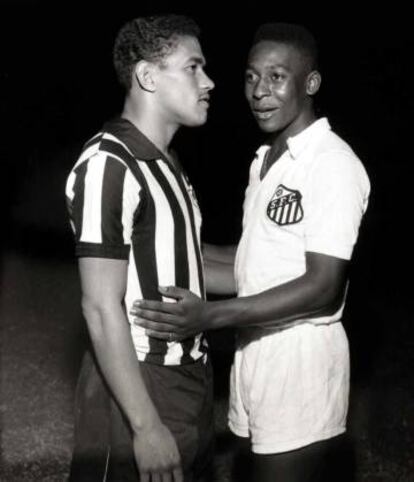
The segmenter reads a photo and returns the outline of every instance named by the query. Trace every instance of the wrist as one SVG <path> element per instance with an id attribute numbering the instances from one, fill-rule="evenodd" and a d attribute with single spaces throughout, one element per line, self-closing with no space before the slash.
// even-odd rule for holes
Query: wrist
<path id="1" fill-rule="evenodd" d="M 252 312 L 250 300 L 246 297 L 235 297 L 227 300 L 210 303 L 212 305 L 212 310 L 211 319 L 213 324 L 210 328 L 218 329 L 228 327 L 242 327 L 251 324 L 253 312 Z"/>
<path id="2" fill-rule="evenodd" d="M 206 302 L 205 309 L 203 315 L 203 325 L 205 330 L 213 330 L 222 328 L 226 326 L 228 322 L 225 315 L 226 311 L 225 302 L 221 301 Z"/>
<path id="3" fill-rule="evenodd" d="M 136 417 L 132 420 L 130 422 L 131 429 L 134 434 L 137 434 L 148 431 L 152 431 L 154 427 L 162 423 L 160 418 L 158 414 L 154 408 L 153 410 L 145 411 L 145 415 L 141 417 Z"/>

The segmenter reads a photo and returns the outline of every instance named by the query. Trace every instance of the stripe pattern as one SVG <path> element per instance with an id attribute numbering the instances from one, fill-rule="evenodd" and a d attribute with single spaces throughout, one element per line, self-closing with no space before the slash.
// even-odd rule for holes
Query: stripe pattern
<path id="1" fill-rule="evenodd" d="M 162 300 L 157 286 L 172 285 L 188 289 L 205 300 L 205 293 L 200 243 L 201 216 L 187 178 L 165 159 L 145 160 L 136 159 L 126 145 L 119 139 L 108 132 L 102 132 L 85 144 L 82 154 L 69 175 L 66 188 L 67 205 L 76 242 L 76 255 L 128 260 L 128 276 L 125 302 L 127 315 L 131 324 L 131 333 L 139 360 L 162 365 L 180 365 L 194 362 L 206 352 L 206 341 L 201 334 L 180 342 L 168 342 L 147 337 L 144 329 L 134 325 L 129 310 L 136 299 Z"/>

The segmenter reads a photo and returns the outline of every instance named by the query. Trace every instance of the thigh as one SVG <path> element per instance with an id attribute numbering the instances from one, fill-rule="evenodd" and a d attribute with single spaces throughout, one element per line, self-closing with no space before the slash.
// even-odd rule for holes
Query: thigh
<path id="1" fill-rule="evenodd" d="M 213 396 L 213 382 L 211 365 L 209 361 L 205 363 L 201 360 L 192 364 L 176 367 L 157 367 L 143 364 L 142 373 L 150 395 L 162 420 L 171 431 L 177 443 L 181 456 L 183 469 L 187 476 L 188 480 L 208 480 L 212 462 L 214 437 Z"/>
<path id="2" fill-rule="evenodd" d="M 236 387 L 231 402 L 229 414 L 229 426 L 238 436 L 251 436 L 252 448 L 255 453 L 280 453 L 290 451 L 339 434 L 344 432 L 348 405 L 349 377 L 349 360 L 348 345 L 345 333 L 340 323 L 317 326 L 309 324 L 304 324 L 278 331 L 245 333 L 250 337 L 235 355 L 235 365 L 238 369 L 234 377 Z"/>
<path id="3" fill-rule="evenodd" d="M 332 451 L 336 449 L 339 441 L 343 437 L 335 437 L 335 438 L 324 441 L 314 443 L 300 449 L 278 454 L 253 454 L 253 475 L 252 480 L 255 482 L 329 482 L 328 467 L 329 458 L 332 456 Z"/>
<path id="4" fill-rule="evenodd" d="M 214 408 L 213 383 L 213 374 L 211 364 L 206 369 L 206 383 L 204 399 L 201 403 L 201 408 L 196 422 L 197 428 L 197 439 L 198 447 L 196 455 L 192 464 L 192 470 L 194 482 L 207 482 L 212 480 L 213 465 L 213 461 L 215 445 Z"/>
<path id="5" fill-rule="evenodd" d="M 188 366 L 172 367 L 141 364 L 141 372 L 150 396 L 163 422 L 171 431 L 177 443 L 180 452 L 186 482 L 209 481 L 213 455 L 214 426 L 213 407 L 213 383 L 211 366 L 200 361 Z M 79 470 L 74 471 L 71 480 L 75 481 L 86 480 L 105 480 L 109 482 L 138 482 L 139 475 L 135 462 L 132 445 L 132 438 L 129 425 L 118 405 L 110 396 L 95 366 L 88 359 L 80 378 L 80 406 L 84 406 L 87 399 L 88 410 L 81 410 L 83 423 L 79 424 L 82 428 L 81 437 L 83 450 L 86 442 L 98 443 L 99 451 L 96 464 L 91 464 L 91 457 L 81 459 L 86 463 L 79 464 L 79 457 L 76 457 L 75 469 L 81 465 L 91 478 L 81 479 Z M 95 408 L 99 413 L 92 413 Z"/>
<path id="6" fill-rule="evenodd" d="M 234 436 L 232 438 L 233 455 L 231 463 L 231 480 L 234 482 L 250 482 L 254 480 L 252 474 L 252 456 L 250 438 Z"/>
<path id="7" fill-rule="evenodd" d="M 132 436 L 129 425 L 116 402 L 112 398 L 111 402 L 110 423 L 111 427 L 110 434 L 110 452 L 109 450 L 107 469 L 104 482 L 139 482 L 139 474 L 133 451 Z"/>

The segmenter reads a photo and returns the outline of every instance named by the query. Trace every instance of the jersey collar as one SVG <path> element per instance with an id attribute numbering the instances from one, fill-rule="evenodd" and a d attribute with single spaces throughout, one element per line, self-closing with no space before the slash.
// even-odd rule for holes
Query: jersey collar
<path id="1" fill-rule="evenodd" d="M 132 153 L 137 159 L 145 161 L 151 161 L 161 159 L 167 160 L 166 158 L 158 148 L 133 124 L 129 120 L 119 117 L 106 123 L 103 128 L 103 131 L 111 134 L 117 137 L 121 141 L 126 144 Z"/>
<path id="2" fill-rule="evenodd" d="M 315 137 L 331 129 L 330 125 L 326 117 L 324 117 L 317 120 L 310 125 L 305 129 L 295 136 L 288 138 L 286 142 L 291 156 L 295 159 L 299 156 L 308 145 L 311 142 L 315 139 Z"/>

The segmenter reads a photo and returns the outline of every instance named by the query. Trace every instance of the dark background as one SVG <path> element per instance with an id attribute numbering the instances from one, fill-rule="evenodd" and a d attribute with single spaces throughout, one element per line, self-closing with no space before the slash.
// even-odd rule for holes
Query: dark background
<path id="1" fill-rule="evenodd" d="M 0 2 L 0 127 L 1 189 L 3 262 L 9 251 L 17 252 L 30 258 L 61 261 L 73 260 L 73 246 L 64 205 L 64 183 L 84 141 L 98 130 L 105 119 L 117 114 L 121 107 L 123 94 L 116 81 L 112 66 L 111 52 L 114 36 L 124 21 L 139 15 L 165 12 L 184 13 L 193 16 L 202 28 L 202 45 L 207 61 L 207 72 L 215 82 L 208 123 L 200 128 L 180 131 L 174 142 L 197 192 L 204 218 L 203 236 L 206 241 L 222 244 L 237 242 L 240 233 L 242 200 L 252 156 L 261 139 L 243 97 L 243 73 L 246 54 L 255 28 L 264 21 L 290 21 L 303 24 L 313 31 L 319 42 L 321 54 L 322 87 L 317 97 L 317 107 L 321 115 L 327 115 L 334 130 L 350 143 L 365 165 L 372 183 L 370 205 L 364 220 L 354 257 L 345 323 L 350 338 L 353 363 L 353 382 L 355 387 L 376 384 L 381 400 L 371 399 L 372 409 L 384 401 L 390 411 L 404 411 L 406 407 L 393 407 L 390 393 L 402 387 L 412 395 L 412 386 L 406 384 L 413 367 L 411 350 L 414 346 L 411 246 L 412 242 L 412 148 L 410 144 L 412 108 L 412 30 L 407 13 L 396 4 L 362 13 L 361 6 L 335 2 L 317 11 L 312 4 L 305 8 L 299 4 L 281 5 L 256 1 L 244 6 L 226 6 L 226 12 L 222 11 L 223 2 L 203 4 L 175 2 L 126 1 L 113 3 L 24 1 Z M 213 346 L 225 359 L 231 334 L 224 332 L 212 336 Z M 388 440 L 394 442 L 402 421 L 396 418 Z M 7 280 L 2 276 L 2 291 L 7 292 Z M 413 426 L 410 421 L 407 430 L 411 435 Z"/>

